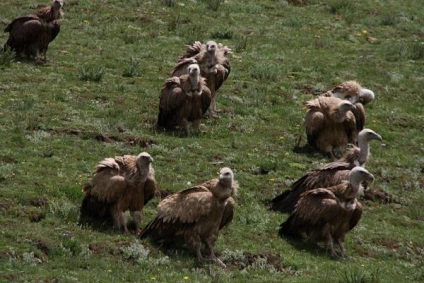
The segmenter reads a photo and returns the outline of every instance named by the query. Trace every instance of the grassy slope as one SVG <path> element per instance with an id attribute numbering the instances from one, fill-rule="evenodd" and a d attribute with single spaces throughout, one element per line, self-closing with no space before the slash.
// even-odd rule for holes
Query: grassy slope
<path id="1" fill-rule="evenodd" d="M 207 12 L 204 1 L 181 1 L 169 8 L 160 1 L 130 0 L 124 5 L 118 0 L 102 1 L 72 0 L 66 2 L 66 13 L 61 32 L 49 49 L 50 64 L 43 66 L 15 62 L 8 66 L 0 66 L 0 141 L 0 224 L 0 281 L 119 282 L 125 281 L 198 282 L 212 281 L 293 282 L 418 282 L 423 280 L 422 264 L 424 252 L 423 231 L 423 144 L 423 25 L 424 13 L 419 0 L 356 1 L 352 5 L 340 0 L 314 1 L 303 7 L 288 6 L 285 1 L 227 1 L 216 11 Z M 378 178 L 372 187 L 385 190 L 394 196 L 396 202 L 386 205 L 366 201 L 364 215 L 358 227 L 347 236 L 346 243 L 352 258 L 346 261 L 333 261 L 314 247 L 303 245 L 296 247 L 278 237 L 276 231 L 286 216 L 267 211 L 264 202 L 283 190 L 306 171 L 328 161 L 319 154 L 296 153 L 294 148 L 300 138 L 300 145 L 305 144 L 302 102 L 348 79 L 356 79 L 376 93 L 377 99 L 367 107 L 368 126 L 383 135 L 385 146 L 372 144 L 372 157 L 366 167 Z M 237 213 L 232 225 L 221 234 L 216 249 L 231 267 L 224 271 L 215 265 L 199 265 L 182 250 L 176 251 L 168 258 L 148 242 L 141 242 L 113 231 L 100 232 L 79 227 L 77 223 L 82 184 L 88 180 L 96 163 L 104 157 L 125 154 L 135 154 L 145 150 L 154 156 L 157 180 L 161 188 L 177 191 L 215 176 L 221 165 L 233 167 L 241 186 L 237 200 Z M 183 138 L 154 131 L 159 91 L 186 43 L 214 39 L 233 48 L 232 73 L 222 89 L 217 105 L 223 112 L 219 120 L 205 120 L 201 136 Z M 0 21 L 5 23 L 17 16 L 34 10 L 38 1 L 5 1 L 0 2 Z M 104 76 L 99 83 L 79 80 L 90 71 Z M 145 223 L 154 216 L 157 199 L 145 207 Z M 124 142 L 135 137 L 152 145 L 146 148 Z M 120 142 L 104 143 L 95 138 L 100 135 L 118 137 Z M 132 65 L 136 69 L 136 76 L 124 77 Z M 151 251 L 145 260 L 141 243 Z M 377 39 L 373 44 L 366 40 L 367 35 Z M 0 34 L 0 43 L 5 42 L 7 34 Z M 268 264 L 259 256 L 268 255 Z M 246 269 L 234 262 L 245 262 Z M 140 64 L 130 64 L 131 58 Z"/>

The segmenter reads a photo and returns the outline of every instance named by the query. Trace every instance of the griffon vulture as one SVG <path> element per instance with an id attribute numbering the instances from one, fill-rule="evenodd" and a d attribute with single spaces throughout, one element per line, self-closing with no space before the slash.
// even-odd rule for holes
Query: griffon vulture
<path id="1" fill-rule="evenodd" d="M 201 76 L 206 78 L 206 83 L 211 92 L 212 100 L 208 113 L 213 116 L 216 116 L 217 109 L 216 108 L 216 101 L 218 94 L 217 92 L 229 75 L 231 70 L 228 55 L 232 53 L 230 48 L 219 43 L 219 44 L 213 41 L 208 41 L 205 45 L 198 41 L 197 41 L 190 45 L 187 46 L 186 54 L 180 57 L 177 64 L 172 72 L 172 76 L 180 76 L 187 73 L 187 67 L 191 64 L 195 63 L 199 64 L 201 72 Z"/>
<path id="2" fill-rule="evenodd" d="M 373 91 L 362 87 L 358 82 L 354 81 L 345 81 L 328 92 L 324 93 L 324 96 L 331 96 L 343 99 L 349 100 L 352 104 L 361 103 L 364 105 L 372 101 L 376 97 Z"/>
<path id="3" fill-rule="evenodd" d="M 156 182 L 154 175 L 154 170 L 151 164 L 153 161 L 152 157 L 146 152 L 142 152 L 138 156 L 132 155 L 117 156 L 113 158 L 107 158 L 103 160 L 97 165 L 97 169 L 90 183 L 83 188 L 84 198 L 81 208 L 81 217 L 104 218 L 113 218 L 115 228 L 124 230 L 128 234 L 127 220 L 125 214 L 128 209 L 136 225 L 136 233 L 140 233 L 140 224 L 142 216 L 142 209 L 153 196 L 157 193 Z"/>
<path id="4" fill-rule="evenodd" d="M 230 206 L 234 208 L 233 204 L 229 206 L 229 200 L 234 193 L 237 187 L 232 170 L 227 167 L 221 169 L 218 181 L 207 182 L 201 185 L 168 196 L 159 203 L 156 218 L 146 226 L 146 227 L 141 233 L 141 238 L 149 237 L 156 242 L 163 243 L 169 243 L 182 242 L 195 251 L 198 261 L 203 259 L 201 252 L 202 244 L 205 244 L 209 251 L 210 255 L 210 259 L 217 262 L 223 266 L 226 266 L 214 255 L 214 246 L 219 234 L 219 230 L 226 224 L 225 215 L 226 211 Z M 232 218 L 232 210 L 230 214 Z"/>
<path id="5" fill-rule="evenodd" d="M 336 158 L 332 150 L 344 152 L 349 142 L 357 145 L 357 138 L 360 131 L 365 123 L 365 111 L 363 111 L 361 119 L 351 111 L 358 110 L 351 102 L 334 97 L 319 96 L 318 98 L 305 102 L 307 110 L 305 120 L 305 124 L 308 144 L 322 152 L 329 153 L 334 161 Z"/>
<path id="6" fill-rule="evenodd" d="M 200 70 L 198 64 L 192 64 L 188 66 L 188 74 L 182 75 L 178 77 L 174 76 L 166 81 L 161 91 L 159 106 L 159 111 L 157 125 L 167 129 L 172 129 L 178 127 L 182 128 L 187 134 L 189 122 L 192 122 L 193 128 L 199 131 L 200 121 L 203 115 L 207 110 L 211 102 L 211 93 L 205 82 L 204 78 L 200 76 Z"/>
<path id="7" fill-rule="evenodd" d="M 375 140 L 382 140 L 381 136 L 369 129 L 364 129 L 359 133 L 358 140 L 358 147 L 354 146 L 346 151 L 344 155 L 338 160 L 328 163 L 320 168 L 310 171 L 292 184 L 290 189 L 285 191 L 271 200 L 270 209 L 275 211 L 279 211 L 285 213 L 290 213 L 294 210 L 295 206 L 303 192 L 314 189 L 330 187 L 340 183 L 344 180 L 348 180 L 350 170 L 357 166 L 364 166 L 368 159 L 370 154 L 370 141 Z M 361 187 L 360 195 L 363 195 L 363 187 Z"/>
<path id="8" fill-rule="evenodd" d="M 9 49 L 16 52 L 19 57 L 28 57 L 34 59 L 38 63 L 47 61 L 46 54 L 49 43 L 54 40 L 60 31 L 60 24 L 59 20 L 63 14 L 62 8 L 63 6 L 63 0 L 53 0 L 52 6 L 42 8 L 33 14 L 17 18 L 10 23 L 5 29 L 4 32 L 9 32 L 9 37 L 3 48 L 4 50 Z"/>
<path id="9" fill-rule="evenodd" d="M 362 167 L 357 166 L 349 173 L 349 181 L 345 181 L 332 187 L 313 189 L 302 194 L 293 212 L 285 222 L 281 224 L 279 232 L 280 236 L 299 238 L 303 238 L 305 236 L 314 242 L 324 242 L 329 251 L 332 258 L 347 257 L 344 246 L 344 240 L 346 233 L 354 228 L 359 221 L 362 215 L 362 206 L 357 200 L 360 184 L 364 181 L 373 181 L 375 177 Z M 338 252 L 334 247 L 335 243 L 339 248 Z"/>

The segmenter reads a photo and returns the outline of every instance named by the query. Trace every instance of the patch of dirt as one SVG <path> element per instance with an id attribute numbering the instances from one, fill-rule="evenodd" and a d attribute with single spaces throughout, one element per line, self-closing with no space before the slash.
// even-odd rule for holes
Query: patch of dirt
<path id="1" fill-rule="evenodd" d="M 30 198 L 28 201 L 31 206 L 37 207 L 44 208 L 48 207 L 49 203 L 48 199 L 45 197 L 32 197 L 34 198 Z"/>
<path id="2" fill-rule="evenodd" d="M 362 197 L 366 200 L 368 200 L 382 203 L 383 204 L 387 204 L 393 201 L 393 199 L 391 195 L 381 190 L 366 190 L 368 191 L 364 191 L 364 196 Z"/>
<path id="3" fill-rule="evenodd" d="M 139 146 L 144 148 L 156 143 L 156 141 L 149 139 L 145 139 L 140 137 L 128 135 L 116 136 L 118 135 L 105 135 L 100 133 L 85 131 L 77 129 L 65 128 L 60 129 L 54 129 L 49 132 L 53 135 L 57 135 L 61 134 L 78 136 L 85 139 L 93 139 L 99 142 L 109 143 L 120 142 L 130 146 Z M 124 130 L 120 129 L 119 131 L 121 132 Z"/>
<path id="4" fill-rule="evenodd" d="M 241 269 L 252 267 L 254 268 L 256 265 L 260 265 L 262 263 L 266 264 L 267 268 L 272 268 L 278 271 L 283 271 L 284 269 L 281 263 L 280 256 L 276 254 L 270 252 L 266 253 L 253 254 L 248 252 L 246 252 L 242 258 L 232 259 L 225 262 L 226 265 L 231 267 L 232 266 Z"/>

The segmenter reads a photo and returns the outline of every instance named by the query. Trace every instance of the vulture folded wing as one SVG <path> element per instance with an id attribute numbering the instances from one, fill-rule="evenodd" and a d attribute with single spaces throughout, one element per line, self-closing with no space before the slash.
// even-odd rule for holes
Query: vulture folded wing
<path id="1" fill-rule="evenodd" d="M 188 74 L 188 66 L 190 66 L 192 64 L 196 64 L 198 63 L 196 59 L 192 58 L 182 58 L 177 64 L 172 71 L 171 75 L 174 76 L 180 77 L 180 76 Z"/>
<path id="2" fill-rule="evenodd" d="M 18 48 L 29 43 L 31 43 L 38 39 L 43 32 L 45 32 L 43 25 L 39 19 L 35 17 L 26 17 L 21 19 L 17 22 L 12 22 L 6 29 L 13 24 L 9 32 L 10 36 L 12 48 Z"/>
<path id="3" fill-rule="evenodd" d="M 302 220 L 309 225 L 313 226 L 325 222 L 337 215 L 339 210 L 340 210 L 340 206 L 335 195 L 329 190 L 320 188 L 308 191 L 303 194 L 297 204 L 294 212 L 297 216 L 297 218 Z"/>
<path id="4" fill-rule="evenodd" d="M 158 125 L 162 127 L 168 127 L 176 124 L 175 118 L 174 116 L 180 107 L 184 104 L 186 95 L 181 87 L 180 83 L 180 79 L 177 77 L 173 77 L 168 79 L 165 83 L 163 88 L 162 88 L 159 105 Z"/>
<path id="5" fill-rule="evenodd" d="M 212 207 L 212 202 L 214 201 L 212 193 L 208 190 L 204 190 L 200 188 L 192 189 L 188 192 L 178 193 L 169 196 L 163 200 L 161 202 L 158 206 L 158 218 L 162 219 L 163 222 L 168 223 L 195 223 L 202 217 L 211 213 Z"/>
<path id="6" fill-rule="evenodd" d="M 357 201 L 356 202 L 356 207 L 353 212 L 351 216 L 351 218 L 349 222 L 349 231 L 353 229 L 358 223 L 362 215 L 363 211 L 363 207 L 361 203 Z"/>
<path id="7" fill-rule="evenodd" d="M 316 110 L 315 107 L 309 109 L 306 115 L 305 120 L 306 131 L 308 144 L 310 145 L 314 145 L 315 144 L 320 132 L 325 126 L 325 115 L 317 109 Z"/>
<path id="8" fill-rule="evenodd" d="M 366 121 L 366 115 L 364 107 L 362 103 L 359 102 L 355 104 L 356 109 L 354 110 L 353 111 L 354 117 L 355 115 L 356 127 L 357 131 L 359 132 L 364 129 L 364 128 Z"/>
<path id="9" fill-rule="evenodd" d="M 180 60 L 184 58 L 188 58 L 196 56 L 196 55 L 205 50 L 206 46 L 199 41 L 195 41 L 193 44 L 185 46 L 187 47 L 186 52 L 184 55 L 179 58 Z"/>
<path id="10" fill-rule="evenodd" d="M 235 202 L 233 198 L 231 197 L 229 198 L 228 198 L 226 206 L 225 206 L 223 215 L 219 228 L 220 229 L 224 228 L 226 226 L 232 222 L 234 215 L 235 206 Z"/>
<path id="11" fill-rule="evenodd" d="M 209 107 L 211 103 L 212 99 L 212 97 L 210 89 L 205 85 L 202 86 L 201 102 L 202 114 L 205 114 Z"/>
<path id="12" fill-rule="evenodd" d="M 131 184 L 127 181 L 125 177 L 111 173 L 109 170 L 104 170 L 94 176 L 92 182 L 93 182 L 93 186 L 90 193 L 101 201 L 109 203 L 115 202 L 120 196 L 125 195 L 125 191 L 131 188 Z"/>
<path id="13" fill-rule="evenodd" d="M 359 132 L 357 128 L 357 124 L 355 116 L 355 114 L 350 111 L 348 111 L 346 120 L 343 122 L 343 126 L 347 135 L 348 139 L 348 142 L 356 144 L 357 142 Z M 353 112 L 357 112 L 356 110 Z"/>
<path id="14" fill-rule="evenodd" d="M 155 179 L 153 178 L 148 178 L 145 183 L 144 186 L 144 192 L 143 190 L 144 196 L 144 205 L 146 205 L 148 201 L 149 201 L 154 197 L 157 192 L 157 188 Z"/>

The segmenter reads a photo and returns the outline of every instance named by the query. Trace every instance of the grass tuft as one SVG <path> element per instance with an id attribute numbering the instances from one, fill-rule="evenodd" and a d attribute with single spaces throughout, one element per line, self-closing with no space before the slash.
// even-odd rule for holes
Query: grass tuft
<path id="1" fill-rule="evenodd" d="M 98 82 L 102 81 L 103 77 L 105 73 L 105 69 L 102 67 L 90 66 L 86 66 L 81 68 L 79 78 L 82 81 L 87 81 Z"/>
<path id="2" fill-rule="evenodd" d="M 130 78 L 138 76 L 139 72 L 138 71 L 140 63 L 140 61 L 132 56 L 131 56 L 128 62 L 128 64 L 125 68 L 122 75 L 124 76 L 122 77 L 128 77 Z"/>

